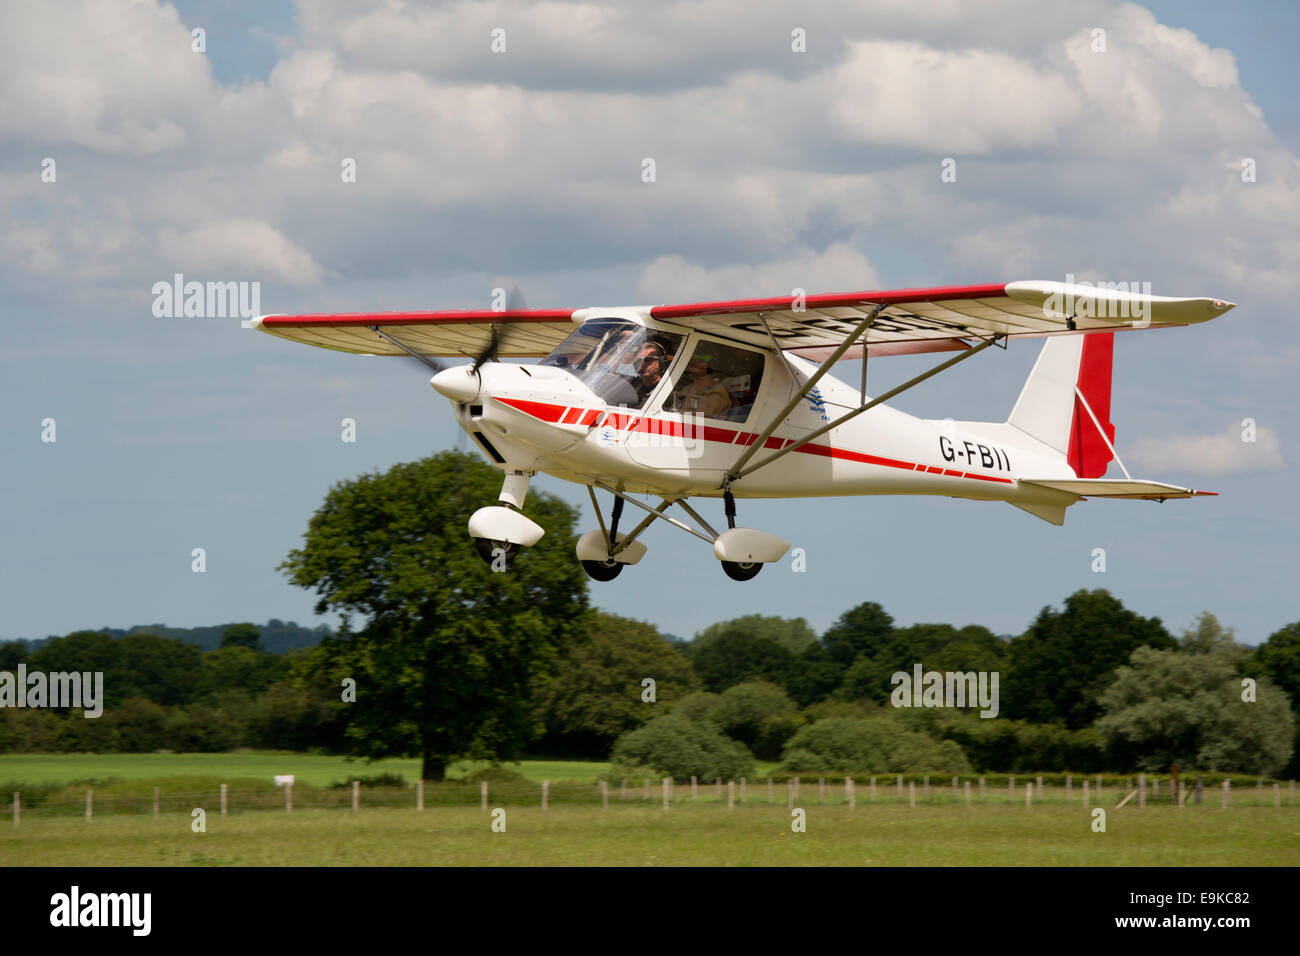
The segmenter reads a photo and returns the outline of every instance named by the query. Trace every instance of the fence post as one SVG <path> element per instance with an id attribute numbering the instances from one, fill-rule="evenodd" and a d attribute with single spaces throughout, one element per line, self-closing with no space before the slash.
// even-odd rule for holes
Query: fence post
<path id="1" fill-rule="evenodd" d="M 644 797 L 648 802 L 651 798 L 651 793 L 650 782 L 648 778 L 643 778 Z"/>
<path id="2" fill-rule="evenodd" d="M 292 812 L 292 783 L 287 783 L 285 786 L 286 813 Z"/>
<path id="3" fill-rule="evenodd" d="M 225 817 L 228 811 L 228 786 L 225 782 L 220 785 L 220 816 Z"/>
<path id="4" fill-rule="evenodd" d="M 21 806 L 20 801 L 20 792 L 14 792 L 13 797 L 13 822 L 15 827 L 19 826 L 20 818 L 20 810 Z"/>
<path id="5" fill-rule="evenodd" d="M 903 793 L 903 780 L 901 774 L 896 774 L 896 785 L 898 798 L 901 800 Z"/>
<path id="6" fill-rule="evenodd" d="M 908 784 L 909 804 L 910 807 L 915 807 L 916 803 L 915 794 L 915 782 L 910 780 Z"/>
<path id="7" fill-rule="evenodd" d="M 155 786 L 153 789 L 153 794 L 152 815 L 155 820 L 159 818 L 160 787 Z"/>
<path id="8" fill-rule="evenodd" d="M 1281 805 L 1280 800 L 1280 787 L 1278 783 L 1273 784 L 1274 808 L 1280 808 Z"/>
<path id="9" fill-rule="evenodd" d="M 1083 806 L 1085 810 L 1088 810 L 1090 805 L 1089 794 L 1089 780 L 1085 777 L 1082 782 L 1082 796 Z"/>
<path id="10" fill-rule="evenodd" d="M 800 781 L 800 777 L 796 776 L 792 778 L 793 786 L 793 795 L 796 802 L 798 802 L 798 797 Z"/>
<path id="11" fill-rule="evenodd" d="M 480 784 L 481 810 L 486 811 L 488 808 L 488 796 L 489 786 L 487 780 L 482 780 Z"/>
<path id="12" fill-rule="evenodd" d="M 1199 774 L 1196 779 L 1195 792 L 1195 803 L 1199 805 L 1202 801 L 1203 793 L 1203 779 Z"/>
<path id="13" fill-rule="evenodd" d="M 600 787 L 601 802 L 603 810 L 608 810 L 608 786 L 606 780 L 601 780 L 599 785 Z"/>
<path id="14" fill-rule="evenodd" d="M 1153 788 L 1152 799 L 1158 802 L 1159 798 L 1159 778 L 1158 777 L 1153 777 L 1152 784 Z M 1176 792 L 1175 797 L 1176 799 Z"/>
<path id="15" fill-rule="evenodd" d="M 794 805 L 795 799 L 795 780 L 798 778 L 788 778 L 787 783 L 787 807 L 791 809 Z"/>
<path id="16" fill-rule="evenodd" d="M 952 787 L 954 798 L 956 797 L 958 790 L 958 777 L 954 776 L 952 779 Z"/>
<path id="17" fill-rule="evenodd" d="M 716 791 L 716 795 L 719 800 L 721 800 L 723 789 L 723 785 L 722 781 L 720 777 L 715 779 Z"/>
<path id="18" fill-rule="evenodd" d="M 93 790 L 87 790 L 85 804 L 85 818 L 88 822 L 92 819 L 93 811 Z"/>
<path id="19" fill-rule="evenodd" d="M 1290 779 L 1288 789 L 1288 798 L 1287 802 L 1288 806 L 1293 806 L 1295 790 L 1295 781 Z"/>
<path id="20" fill-rule="evenodd" d="M 967 807 L 971 807 L 971 782 L 968 780 L 964 782 L 965 802 Z"/>
<path id="21" fill-rule="evenodd" d="M 927 773 L 923 778 L 923 794 L 926 799 L 928 799 L 930 794 L 930 777 Z"/>
<path id="22" fill-rule="evenodd" d="M 979 794 L 982 802 L 985 796 L 985 778 L 983 774 L 979 778 Z"/>
<path id="23" fill-rule="evenodd" d="M 847 776 L 845 781 L 849 808 L 854 809 L 856 805 L 856 785 L 854 780 L 851 776 Z M 872 779 L 872 791 L 874 800 L 874 776 Z"/>
<path id="24" fill-rule="evenodd" d="M 662 807 L 665 812 L 670 808 L 672 779 L 671 777 L 664 777 L 662 780 Z"/>
<path id="25" fill-rule="evenodd" d="M 1008 803 L 1014 802 L 1014 791 L 1015 789 L 1014 785 L 1015 777 L 1013 775 L 1008 777 Z"/>
<path id="26" fill-rule="evenodd" d="M 1139 774 L 1138 799 L 1138 805 L 1140 809 L 1146 806 L 1146 775 L 1144 772 Z"/>
<path id="27" fill-rule="evenodd" d="M 877 797 L 876 782 L 876 776 L 870 776 L 870 801 L 875 802 Z"/>
<path id="28" fill-rule="evenodd" d="M 693 775 L 691 778 L 691 801 L 694 802 L 697 797 L 697 777 Z"/>
<path id="29" fill-rule="evenodd" d="M 1036 776 L 1036 791 L 1037 799 L 1042 800 L 1043 796 L 1043 779 L 1041 775 Z"/>
<path id="30" fill-rule="evenodd" d="M 740 801 L 742 804 L 746 802 L 746 796 L 747 778 L 743 776 L 740 780 Z"/>
<path id="31" fill-rule="evenodd" d="M 771 777 L 767 777 L 767 801 L 769 804 L 773 802 L 773 782 Z"/>
<path id="32" fill-rule="evenodd" d="M 352 811 L 355 815 L 359 809 L 359 781 L 355 779 L 352 783 Z"/>
<path id="33" fill-rule="evenodd" d="M 1027 807 L 1031 806 L 1034 791 L 1034 787 L 1032 783 L 1026 781 L 1025 790 L 1025 806 Z"/>
<path id="34" fill-rule="evenodd" d="M 734 810 L 735 798 L 735 781 L 733 780 L 728 781 L 727 790 L 727 806 L 728 810 Z"/>
<path id="35" fill-rule="evenodd" d="M 824 804 L 825 800 L 825 781 L 823 777 L 818 777 L 818 804 Z"/>
<path id="36" fill-rule="evenodd" d="M 424 811 L 424 780 L 419 778 L 416 782 L 416 791 L 417 811 Z"/>
<path id="37" fill-rule="evenodd" d="M 1072 798 L 1072 775 L 1066 775 L 1066 795 L 1065 799 L 1067 804 L 1069 804 Z"/>
<path id="38" fill-rule="evenodd" d="M 1230 788 L 1230 779 L 1224 779 L 1222 786 L 1222 799 L 1221 808 L 1227 808 L 1229 804 Z"/>
<path id="39" fill-rule="evenodd" d="M 1099 804 L 1102 800 L 1103 784 L 1103 774 L 1098 774 L 1096 778 L 1096 793 Z"/>
<path id="40" fill-rule="evenodd" d="M 548 809 L 549 797 L 549 780 L 543 780 L 541 786 L 541 808 L 544 812 Z"/>

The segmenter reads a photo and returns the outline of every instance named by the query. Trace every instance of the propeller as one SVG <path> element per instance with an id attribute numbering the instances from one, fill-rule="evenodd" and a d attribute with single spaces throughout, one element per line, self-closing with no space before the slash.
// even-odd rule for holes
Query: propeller
<path id="1" fill-rule="evenodd" d="M 499 360 L 499 354 L 504 338 L 501 325 L 494 324 L 491 329 L 489 342 L 483 350 L 476 356 L 472 365 L 472 370 L 476 372 L 486 362 L 490 361 L 495 362 Z M 517 284 L 511 282 L 506 289 L 505 311 L 527 310 L 529 307 Z"/>

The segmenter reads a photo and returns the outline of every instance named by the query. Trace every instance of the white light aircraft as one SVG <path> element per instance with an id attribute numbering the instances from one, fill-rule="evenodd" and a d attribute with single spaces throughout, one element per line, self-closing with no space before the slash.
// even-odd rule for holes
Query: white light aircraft
<path id="1" fill-rule="evenodd" d="M 1163 500 L 1210 493 L 1131 477 L 1116 454 L 1110 417 L 1113 334 L 1116 330 L 1191 325 L 1221 316 L 1235 304 L 1207 298 L 1172 298 L 1084 284 L 1020 280 L 1005 284 L 815 295 L 672 305 L 545 310 L 511 307 L 502 310 L 260 316 L 252 325 L 282 338 L 346 352 L 417 357 L 436 371 L 430 384 L 452 402 L 457 421 L 504 476 L 498 504 L 481 508 L 469 518 L 469 532 L 484 560 L 507 564 L 545 532 L 521 511 L 531 478 L 538 471 L 587 486 L 600 527 L 579 537 L 576 554 L 590 577 L 606 582 L 646 555 L 642 534 L 658 518 L 708 542 L 728 577 L 746 581 L 787 553 L 789 543 L 764 531 L 736 526 L 736 499 L 895 494 L 921 494 L 1006 502 L 1055 525 L 1063 525 L 1066 508 L 1087 497 Z M 883 402 L 995 345 L 1025 336 L 1047 338 L 1006 422 L 919 420 Z M 872 399 L 866 392 L 867 358 L 927 352 L 956 353 L 939 365 Z M 692 498 L 723 498 L 726 529 L 717 532 L 688 501 Z M 827 374 L 838 361 L 862 359 L 861 381 L 856 388 Z M 647 513 L 631 530 L 619 530 L 624 502 Z M 608 525 L 596 501 L 597 489 L 614 496 Z M 472 357 L 472 364 L 444 368 L 434 357 Z M 1124 472 L 1124 479 L 1104 478 L 1112 457 Z M 500 358 L 541 358 L 540 364 L 500 362 Z M 675 505 L 695 526 L 667 513 Z M 657 496 L 654 508 L 631 495 Z"/>

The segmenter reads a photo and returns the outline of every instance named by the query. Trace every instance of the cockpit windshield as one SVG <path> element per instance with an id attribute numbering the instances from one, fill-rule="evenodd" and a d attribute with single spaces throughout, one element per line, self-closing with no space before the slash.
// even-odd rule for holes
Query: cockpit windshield
<path id="1" fill-rule="evenodd" d="M 608 318 L 589 320 L 573 332 L 540 364 L 565 369 L 577 377 L 609 405 L 641 409 L 658 386 L 681 345 L 683 336 L 656 330 L 650 330 L 628 320 Z"/>

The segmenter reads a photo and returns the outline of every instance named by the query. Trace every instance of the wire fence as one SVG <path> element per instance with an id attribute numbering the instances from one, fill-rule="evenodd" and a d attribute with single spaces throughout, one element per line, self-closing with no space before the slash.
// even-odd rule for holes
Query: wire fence
<path id="1" fill-rule="evenodd" d="M 174 790 L 112 782 L 102 787 L 14 790 L 8 808 L 17 827 L 24 817 L 59 817 L 190 813 L 197 808 L 224 815 L 258 811 L 408 809 L 470 807 L 579 805 L 596 806 L 715 804 L 732 808 L 749 805 L 936 805 L 1001 806 L 1070 805 L 1106 808 L 1128 806 L 1296 807 L 1295 781 L 1269 781 L 1262 778 L 1221 777 L 1211 781 L 1204 777 L 1073 775 L 890 775 L 802 778 L 797 776 L 731 780 L 624 779 L 616 782 L 526 781 L 422 781 L 401 785 L 365 785 L 359 780 L 343 786 L 221 784 L 197 789 Z"/>

